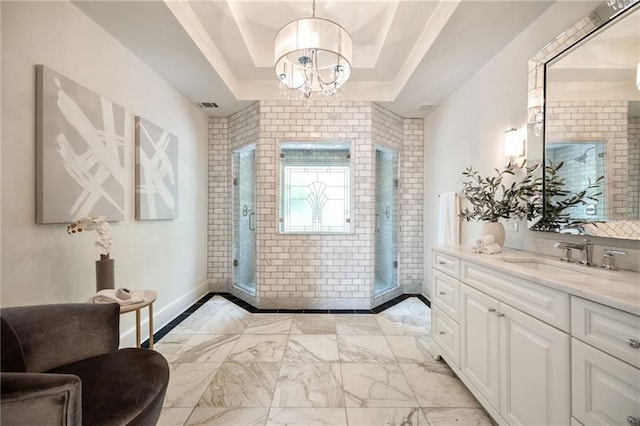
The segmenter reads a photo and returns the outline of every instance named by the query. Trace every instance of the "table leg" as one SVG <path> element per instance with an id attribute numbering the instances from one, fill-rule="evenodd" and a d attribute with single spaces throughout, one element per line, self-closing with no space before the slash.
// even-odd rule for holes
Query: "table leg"
<path id="1" fill-rule="evenodd" d="M 141 346 L 141 335 L 140 330 L 141 324 L 140 313 L 140 309 L 136 309 L 136 346 L 139 347 Z"/>
<path id="2" fill-rule="evenodd" d="M 149 349 L 153 350 L 154 346 L 153 325 L 153 303 L 150 303 L 149 306 Z"/>

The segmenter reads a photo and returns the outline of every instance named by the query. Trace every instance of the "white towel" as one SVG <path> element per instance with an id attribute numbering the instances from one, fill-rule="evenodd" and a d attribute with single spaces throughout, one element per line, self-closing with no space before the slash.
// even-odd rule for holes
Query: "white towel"
<path id="1" fill-rule="evenodd" d="M 454 245 L 459 243 L 459 232 L 460 222 L 458 214 L 459 214 L 459 205 L 457 195 L 454 191 L 449 193 L 443 193 L 439 195 L 437 234 L 437 244 L 446 245 Z"/>
<path id="2" fill-rule="evenodd" d="M 495 242 L 495 238 L 491 235 L 486 235 L 476 240 L 475 245 L 474 243 L 471 247 L 473 253 L 481 253 L 484 246 L 487 245 L 491 244 Z"/>
<path id="3" fill-rule="evenodd" d="M 478 253 L 493 254 L 501 252 L 501 246 L 496 243 L 492 243 L 485 245 L 480 242 L 480 240 L 477 240 L 476 244 L 472 245 L 471 249 L 473 253 Z"/>
<path id="4" fill-rule="evenodd" d="M 480 250 L 481 253 L 491 254 L 500 253 L 501 251 L 501 247 L 500 245 L 496 243 L 492 243 L 481 247 Z"/>
<path id="5" fill-rule="evenodd" d="M 118 303 L 123 306 L 139 303 L 144 301 L 144 299 L 135 294 L 131 294 L 131 298 L 127 300 L 124 300 L 116 296 L 116 290 L 112 289 L 103 289 L 94 295 L 89 299 L 89 303 Z"/>
<path id="6" fill-rule="evenodd" d="M 495 238 L 493 235 L 489 234 L 482 237 L 476 240 L 476 245 L 477 247 L 481 247 L 495 243 Z"/>

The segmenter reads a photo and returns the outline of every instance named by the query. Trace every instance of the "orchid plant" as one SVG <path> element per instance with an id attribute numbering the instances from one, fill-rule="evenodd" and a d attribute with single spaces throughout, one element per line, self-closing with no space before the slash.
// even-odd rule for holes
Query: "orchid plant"
<path id="1" fill-rule="evenodd" d="M 96 230 L 97 235 L 95 243 L 101 258 L 109 258 L 109 253 L 112 246 L 111 232 L 111 228 L 105 216 L 92 216 L 88 217 L 83 217 L 72 223 L 67 226 L 67 234 L 74 234 L 82 232 L 85 230 L 88 231 Z"/>

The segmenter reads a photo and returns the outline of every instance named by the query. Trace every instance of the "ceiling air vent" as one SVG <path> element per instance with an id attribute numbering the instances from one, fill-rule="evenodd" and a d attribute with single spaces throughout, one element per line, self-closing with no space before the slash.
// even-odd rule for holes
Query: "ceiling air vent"
<path id="1" fill-rule="evenodd" d="M 437 105 L 434 103 L 423 103 L 418 106 L 417 110 L 422 112 L 424 113 L 428 113 L 435 109 Z"/>
<path id="2" fill-rule="evenodd" d="M 197 104 L 200 108 L 219 108 L 218 104 L 214 102 L 202 102 Z"/>

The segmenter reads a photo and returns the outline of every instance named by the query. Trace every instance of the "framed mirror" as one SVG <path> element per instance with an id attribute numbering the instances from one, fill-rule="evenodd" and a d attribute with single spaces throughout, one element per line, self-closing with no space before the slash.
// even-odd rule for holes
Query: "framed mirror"
<path id="1" fill-rule="evenodd" d="M 529 229 L 624 239 L 640 240 L 640 0 L 606 1 L 539 51 L 529 62 L 528 133 L 529 155 L 530 161 L 544 163 L 544 211 L 541 219 L 531 225 Z M 574 204 L 565 205 L 564 200 L 575 199 Z"/>

